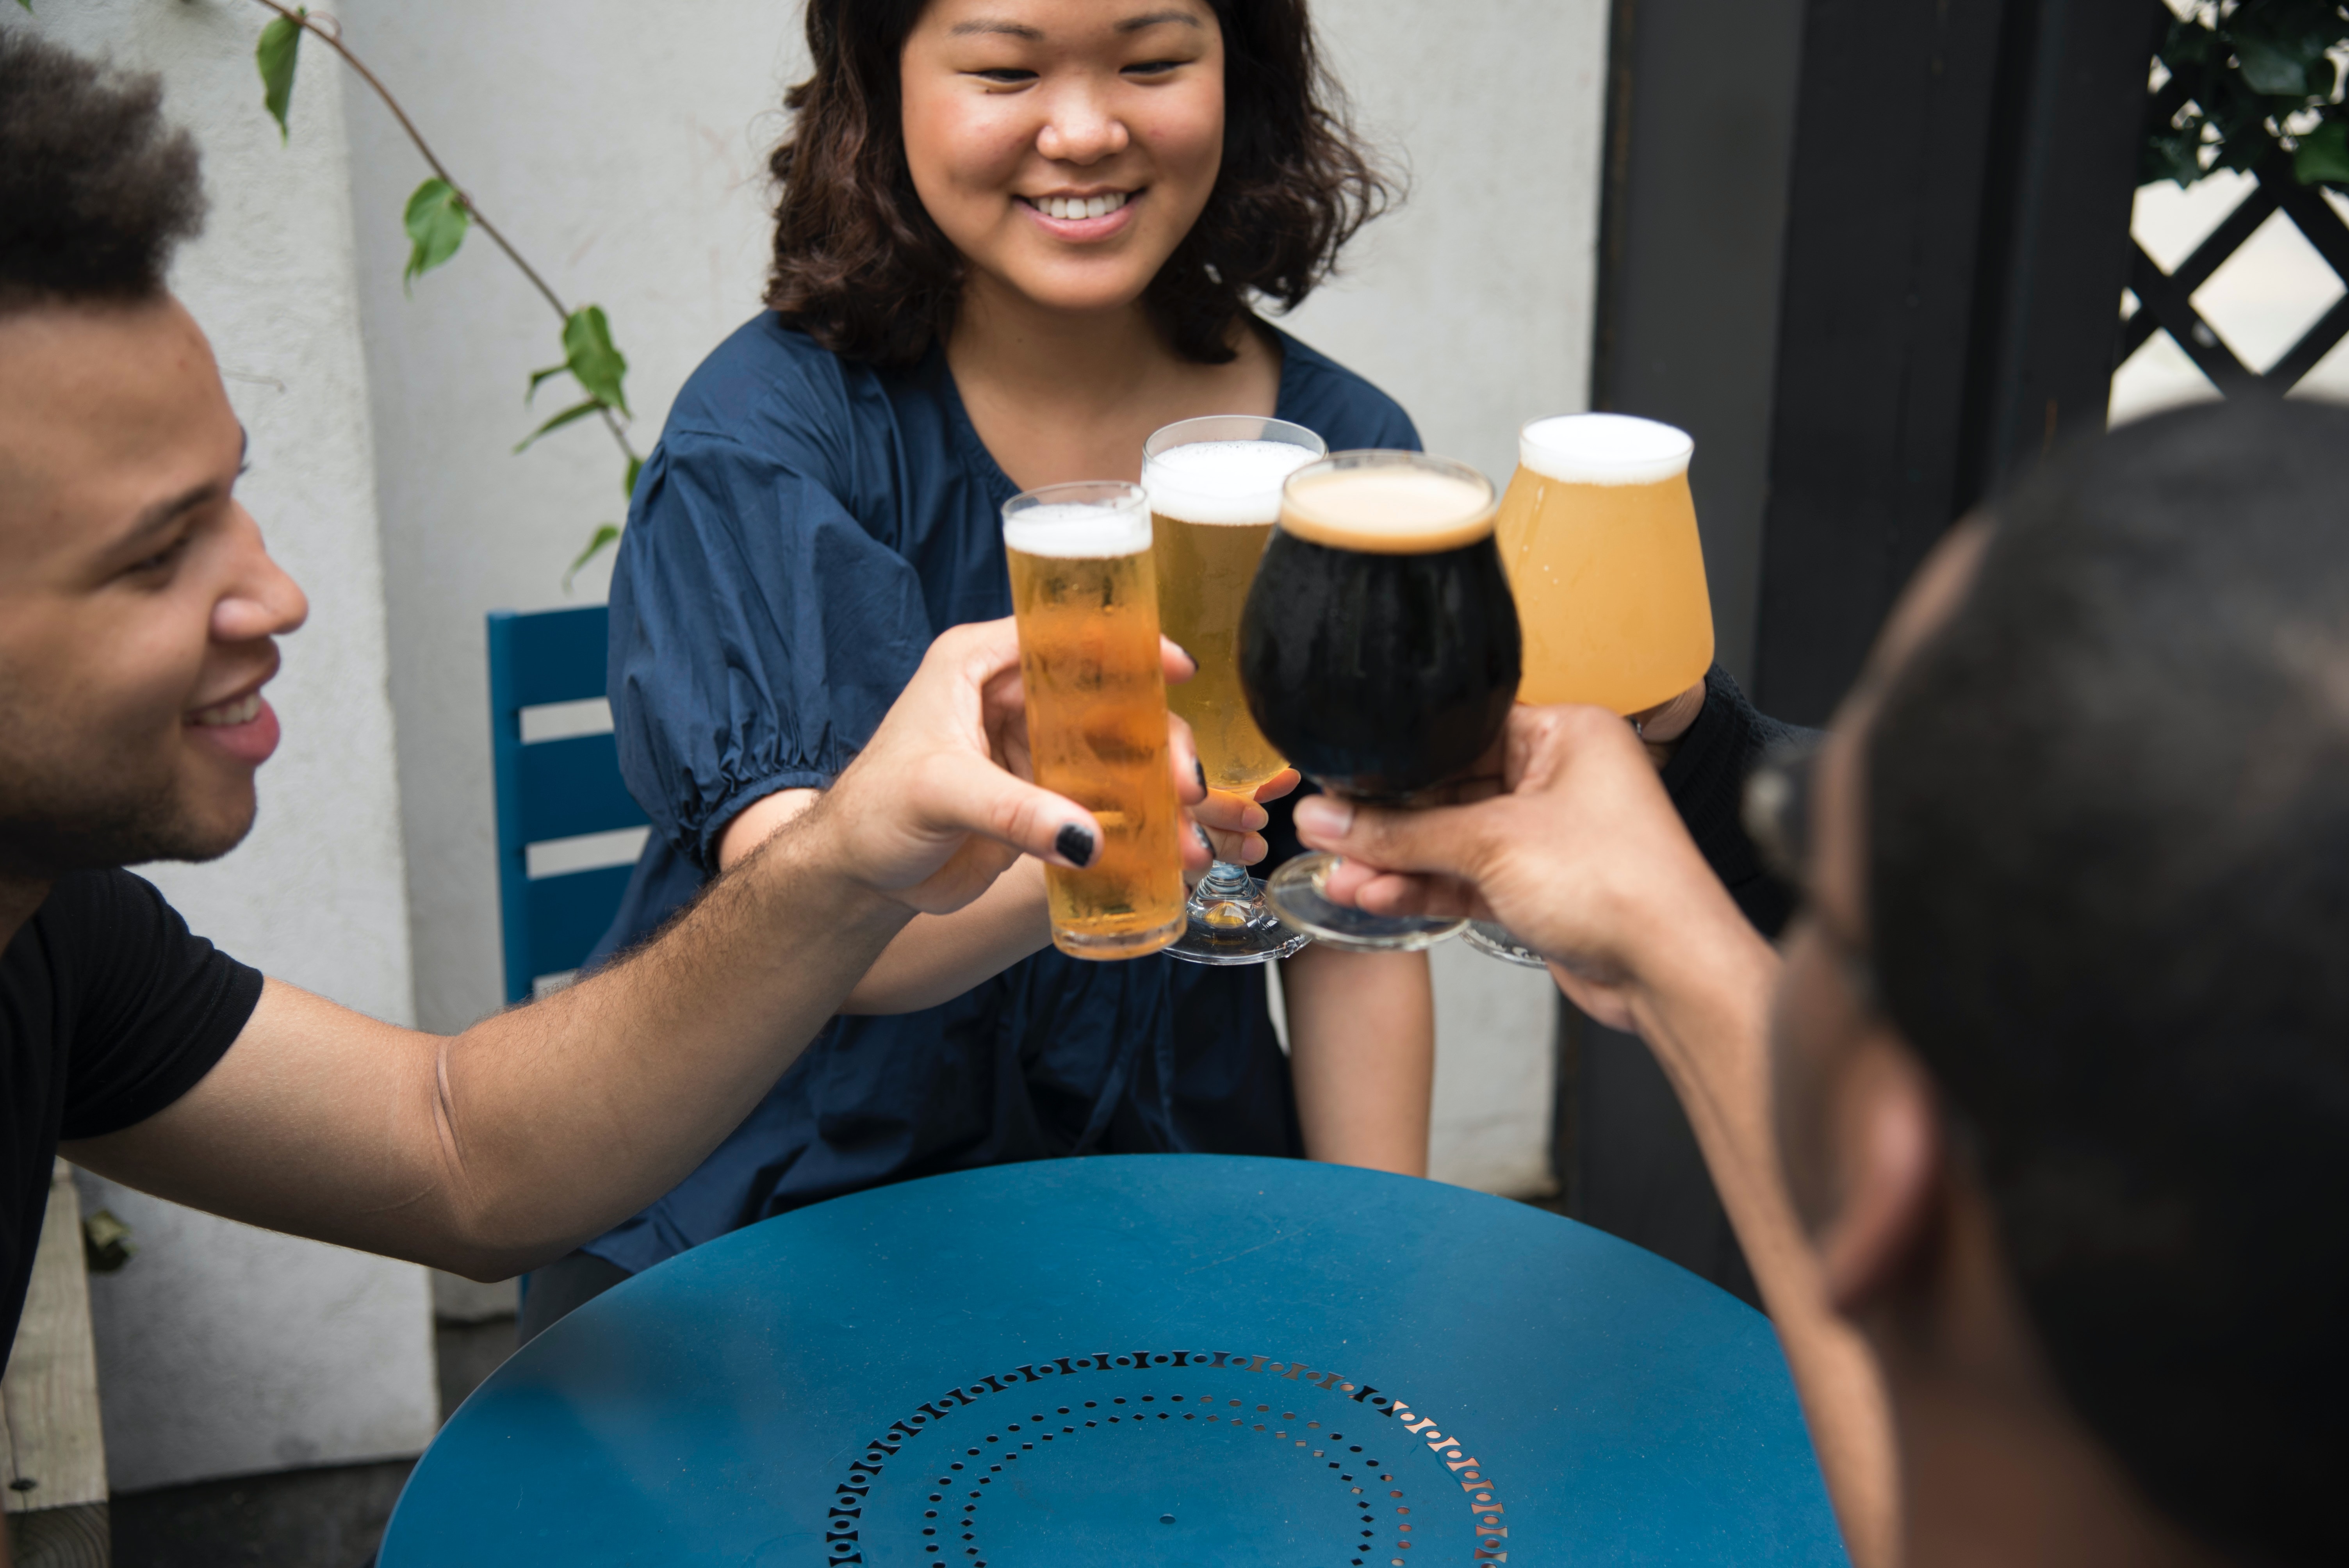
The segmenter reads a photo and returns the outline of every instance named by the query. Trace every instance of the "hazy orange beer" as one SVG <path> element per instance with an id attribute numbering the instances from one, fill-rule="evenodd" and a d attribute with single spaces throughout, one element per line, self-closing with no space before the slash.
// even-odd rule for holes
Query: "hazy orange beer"
<path id="1" fill-rule="evenodd" d="M 1178 839 L 1182 820 L 1169 761 L 1169 730 L 1147 501 L 1139 486 L 1104 482 L 1059 485 L 1023 494 L 1006 503 L 1004 537 L 1020 646 L 1029 740 L 1037 783 L 1089 809 L 1103 832 L 1096 859 L 1082 872 L 1046 866 L 1052 939 L 1060 950 L 1083 959 L 1123 959 L 1155 952 L 1182 934 L 1187 919 Z"/>
<path id="2" fill-rule="evenodd" d="M 1694 442 L 1685 432 L 1653 421 L 1607 413 L 1538 418 L 1521 429 L 1520 461 L 1497 515 L 1496 536 L 1517 605 L 1525 644 L 1519 699 L 1530 704 L 1589 703 L 1629 715 L 1663 703 L 1702 679 L 1713 657 L 1713 632 L 1702 550 L 1687 475 Z"/>

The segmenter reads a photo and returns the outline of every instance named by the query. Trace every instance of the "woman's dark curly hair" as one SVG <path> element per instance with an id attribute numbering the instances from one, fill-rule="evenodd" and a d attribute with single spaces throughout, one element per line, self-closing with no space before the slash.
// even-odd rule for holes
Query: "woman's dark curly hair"
<path id="1" fill-rule="evenodd" d="M 770 161 L 780 189 L 767 304 L 842 356 L 885 365 L 911 364 L 950 328 L 962 290 L 966 263 L 920 203 L 906 160 L 900 112 L 900 54 L 927 0 L 809 0 L 805 27 L 814 74 L 786 94 L 794 129 Z M 1256 295 L 1293 309 L 1328 275 L 1344 242 L 1391 202 L 1392 188 L 1349 125 L 1342 91 L 1319 60 L 1304 0 L 1207 0 L 1222 30 L 1226 60 L 1226 119 L 1222 169 L 1200 217 L 1150 284 L 1144 301 L 1179 354 L 1201 364 L 1231 360 L 1230 330 Z"/>

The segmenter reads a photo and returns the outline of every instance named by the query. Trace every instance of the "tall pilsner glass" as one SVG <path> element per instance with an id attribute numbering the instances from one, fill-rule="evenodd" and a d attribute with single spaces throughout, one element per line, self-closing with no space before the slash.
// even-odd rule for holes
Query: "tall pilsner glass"
<path id="1" fill-rule="evenodd" d="M 1408 807 L 1426 789 L 1464 773 L 1500 736 L 1519 683 L 1520 646 L 1516 616 L 1494 541 L 1495 490 L 1479 472 L 1454 463 L 1404 451 L 1339 452 L 1289 477 L 1278 525 L 1249 594 L 1241 629 L 1242 686 L 1259 728 L 1299 768 L 1335 794 Z M 1341 948 L 1423 948 L 1458 932 L 1464 921 L 1380 917 L 1329 900 L 1320 890 L 1334 857 L 1312 854 L 1289 861 L 1268 882 L 1268 898 L 1286 920 Z"/>
<path id="2" fill-rule="evenodd" d="M 1194 677 L 1170 690 L 1169 705 L 1191 725 L 1206 780 L 1212 789 L 1249 795 L 1284 769 L 1288 763 L 1255 724 L 1239 686 L 1238 650 L 1241 613 L 1280 509 L 1282 486 L 1290 472 L 1326 455 L 1326 445 L 1317 434 L 1295 424 L 1255 416 L 1216 416 L 1185 420 L 1158 429 L 1145 444 L 1142 483 L 1150 499 L 1161 627 L 1198 663 Z M 1294 953 L 1312 939 L 1281 923 L 1244 866 L 1217 860 L 1192 894 L 1185 935 L 1164 951 L 1170 958 L 1217 965 L 1259 964 Z"/>
<path id="3" fill-rule="evenodd" d="M 1004 505 L 1005 542 L 1020 646 L 1029 740 L 1037 783 L 1081 804 L 1093 814 L 1104 836 L 1092 863 L 1081 872 L 1046 866 L 1052 939 L 1061 951 L 1084 959 L 1124 959 L 1156 952 L 1183 933 L 1185 898 L 1179 846 L 1182 815 L 1170 769 L 1168 724 L 1146 497 L 1137 485 L 1088 482 L 1049 487 L 1015 497 Z"/>
<path id="4" fill-rule="evenodd" d="M 1685 432 L 1658 422 L 1610 413 L 1537 418 L 1520 430 L 1520 462 L 1502 503 L 1495 535 L 1515 592 L 1524 636 L 1525 669 L 1519 698 L 1530 704 L 1592 703 L 1628 716 L 1664 703 L 1703 678 L 1713 654 L 1713 632 L 1702 549 L 1687 475 L 1694 443 Z M 1533 965 L 1543 961 L 1498 928 L 1479 923 L 1468 934 L 1472 943 L 1494 955 Z"/>

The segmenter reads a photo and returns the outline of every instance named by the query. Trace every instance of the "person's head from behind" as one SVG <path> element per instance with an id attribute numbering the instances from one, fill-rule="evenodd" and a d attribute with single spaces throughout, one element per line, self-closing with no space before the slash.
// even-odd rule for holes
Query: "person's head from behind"
<path id="1" fill-rule="evenodd" d="M 1319 64 L 1303 0 L 811 0 L 806 26 L 814 74 L 790 94 L 794 132 L 772 161 L 781 189 L 768 304 L 838 354 L 882 364 L 908 364 L 950 330 L 959 312 L 1005 304 L 1082 317 L 1143 307 L 1173 351 L 1197 363 L 1226 363 L 1251 298 L 1294 307 L 1325 276 L 1347 238 L 1385 201 L 1386 188 L 1346 126 L 1338 92 Z"/>
<path id="2" fill-rule="evenodd" d="M 2200 1550 L 2257 1563 L 2338 1562 L 2349 1550 L 2330 1491 L 2349 1455 L 2349 409 L 2256 404 L 2166 415 L 2059 458 L 2000 506 L 1991 531 L 1966 530 L 1920 576 L 1822 756 L 1814 806 L 1810 913 L 1792 939 L 1779 1015 L 1779 1109 L 1790 1174 L 1840 1305 L 1871 1334 L 1899 1406 L 1920 1540 L 1964 1534 L 1966 1503 L 2050 1487 L 2097 1497 L 2142 1529 L 2070 1557 Z"/>
<path id="3" fill-rule="evenodd" d="M 65 871 L 165 858 L 206 859 L 227 851 L 251 828 L 254 771 L 276 742 L 276 721 L 258 694 L 278 664 L 273 636 L 298 625 L 305 611 L 300 592 L 264 554 L 254 522 L 233 496 L 244 441 L 202 334 L 163 283 L 172 249 L 200 228 L 203 204 L 194 146 L 163 121 L 155 80 L 118 77 L 14 29 L 0 32 L 0 878 L 45 879 Z"/>

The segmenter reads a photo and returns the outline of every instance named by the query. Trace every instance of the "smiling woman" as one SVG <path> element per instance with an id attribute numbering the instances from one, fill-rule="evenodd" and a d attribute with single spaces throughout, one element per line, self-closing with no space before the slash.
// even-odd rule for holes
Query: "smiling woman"
<path id="1" fill-rule="evenodd" d="M 623 769 L 656 829 L 605 949 L 636 941 L 832 784 L 940 631 L 1012 608 L 999 510 L 1017 493 L 1070 480 L 1135 480 L 1152 431 L 1199 415 L 1269 415 L 1319 433 L 1331 448 L 1416 448 L 1416 431 L 1392 400 L 1253 313 L 1301 302 L 1388 194 L 1319 63 L 1303 0 L 811 0 L 806 23 L 813 75 L 790 93 L 793 129 L 771 163 L 780 183 L 768 313 L 718 348 L 686 387 L 640 480 L 613 581 L 611 688 Z M 843 1192 L 939 1171 L 1088 1152 L 1191 1150 L 1315 1158 L 1423 1172 L 1433 1057 L 1433 1003 L 1423 958 L 1309 949 L 1283 963 L 1291 1056 L 1280 1049 L 1262 967 L 1076 961 L 1051 949 L 1041 867 L 1025 861 L 964 912 L 908 925 L 767 1102 L 680 1188 L 533 1286 L 525 1332 L 611 1281 L 735 1226 Z M 1246 863 L 1289 849 L 1286 770 L 1250 795 L 1217 794 L 1197 812 L 1223 859 Z"/>
<path id="2" fill-rule="evenodd" d="M 812 6 L 807 33 L 817 72 L 786 98 L 797 122 L 771 163 L 781 189 L 768 303 L 828 349 L 880 364 L 907 364 L 952 327 L 968 267 L 1013 234 L 1006 204 L 1061 222 L 1076 215 L 1052 208 L 1080 197 L 1118 211 L 1154 178 L 1159 211 L 1119 249 L 1126 276 L 1178 353 L 1206 364 L 1234 357 L 1233 333 L 1253 294 L 1292 309 L 1324 278 L 1348 238 L 1389 201 L 1389 186 L 1346 125 L 1343 98 L 1319 61 L 1304 5 L 1227 0 L 1102 6 L 1013 5 L 1000 0 L 869 0 L 864 5 Z M 953 170 L 909 156 L 913 144 L 957 146 Z M 1126 230 L 1056 231 L 1057 239 L 1102 241 Z M 1133 168 L 1099 170 L 1102 156 L 1132 152 Z M 1036 167 L 1013 171 L 999 164 L 1025 157 Z"/>

